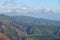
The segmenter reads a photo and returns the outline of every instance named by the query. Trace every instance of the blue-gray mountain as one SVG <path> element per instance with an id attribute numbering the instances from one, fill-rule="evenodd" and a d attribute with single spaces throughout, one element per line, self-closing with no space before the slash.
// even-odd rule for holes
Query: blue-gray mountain
<path id="1" fill-rule="evenodd" d="M 10 38 L 10 40 L 30 40 L 28 39 L 33 40 L 49 40 L 47 39 L 52 40 L 59 40 L 60 38 L 60 21 L 48 20 L 49 19 L 37 18 L 29 16 L 20 16 L 22 15 L 18 16 L 14 15 L 16 16 L 9 16 L 0 14 L 0 33 L 2 33 L 6 35 L 6 36 Z"/>

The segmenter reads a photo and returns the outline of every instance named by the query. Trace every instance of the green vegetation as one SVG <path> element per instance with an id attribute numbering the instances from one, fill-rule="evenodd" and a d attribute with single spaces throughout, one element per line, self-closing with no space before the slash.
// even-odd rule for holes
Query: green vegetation
<path id="1" fill-rule="evenodd" d="M 41 18 L 41 19 L 36 18 L 32 17 L 27 16 L 29 17 L 25 16 L 15 16 L 9 17 L 11 16 L 0 15 L 1 16 L 0 19 L 0 32 L 2 33 L 12 40 L 60 40 L 60 22 L 59 21 L 55 21 L 44 19 Z"/>

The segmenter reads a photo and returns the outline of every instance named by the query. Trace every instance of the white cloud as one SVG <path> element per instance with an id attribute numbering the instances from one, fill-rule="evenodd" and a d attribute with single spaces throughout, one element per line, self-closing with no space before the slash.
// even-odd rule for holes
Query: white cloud
<path id="1" fill-rule="evenodd" d="M 12 9 L 0 9 L 0 13 L 8 13 L 12 12 Z"/>
<path id="2" fill-rule="evenodd" d="M 1 9 L 0 8 L 0 13 L 15 13 L 13 12 L 20 13 L 51 13 L 49 12 L 56 13 L 60 13 L 60 9 L 55 9 L 47 8 L 47 7 L 39 9 L 37 8 L 32 8 L 25 5 L 20 6 L 20 7 L 15 9 L 11 9 L 7 7 L 14 6 L 16 4 L 16 0 L 5 0 L 2 5 L 5 7 L 6 7 L 8 8 Z"/>
<path id="3" fill-rule="evenodd" d="M 4 0 L 2 4 L 2 6 L 7 7 L 15 6 L 16 2 L 16 0 Z"/>
<path id="4" fill-rule="evenodd" d="M 6 9 L 0 9 L 0 13 L 60 13 L 60 9 L 56 9 L 46 8 L 41 9 L 43 8 L 40 9 L 36 8 L 31 8 L 26 6 L 22 6 L 22 7 L 14 9 L 4 8 Z"/>

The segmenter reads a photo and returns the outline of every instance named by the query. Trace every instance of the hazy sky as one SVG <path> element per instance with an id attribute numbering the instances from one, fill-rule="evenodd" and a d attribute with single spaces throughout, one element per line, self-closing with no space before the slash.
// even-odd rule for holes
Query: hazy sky
<path id="1" fill-rule="evenodd" d="M 21 14 L 34 16 L 48 19 L 59 20 L 60 22 L 60 0 L 0 0 L 0 13 L 4 13 L 2 14 L 7 13 L 12 13 L 12 12 L 15 14 L 19 14 L 17 13 Z M 12 9 L 14 10 L 8 9 L 10 8 L 16 8 L 16 10 Z M 3 8 L 3 9 L 2 10 L 2 8 Z M 41 10 L 41 8 L 42 8 L 42 9 Z M 14 13 L 14 12 L 15 12 L 16 13 Z"/>
<path id="2" fill-rule="evenodd" d="M 60 0 L 0 0 L 0 8 L 8 8 L 6 7 L 11 8 L 15 8 L 19 7 L 23 5 L 30 7 L 41 8 L 46 8 L 44 7 L 52 8 L 56 8 L 60 9 Z"/>

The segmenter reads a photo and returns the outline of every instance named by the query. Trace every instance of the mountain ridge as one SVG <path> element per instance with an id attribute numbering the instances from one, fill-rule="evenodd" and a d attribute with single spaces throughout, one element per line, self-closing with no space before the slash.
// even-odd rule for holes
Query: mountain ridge
<path id="1" fill-rule="evenodd" d="M 9 39 L 11 39 L 11 40 L 25 40 L 25 39 L 28 40 L 31 39 L 32 40 L 34 39 L 34 40 L 37 40 L 37 39 L 40 40 L 41 39 L 40 36 L 38 36 L 38 34 L 42 36 L 44 40 L 45 37 L 44 37 L 44 34 L 47 37 L 48 36 L 48 38 L 46 38 L 48 40 L 49 36 L 48 35 L 51 35 L 51 37 L 55 37 L 55 38 L 52 39 L 59 38 L 59 35 L 60 35 L 59 29 L 60 29 L 60 21 L 47 20 L 47 19 L 43 19 L 43 18 L 35 18 L 35 17 L 31 17 L 31 16 L 6 16 L 6 15 L 0 15 L 0 32 L 7 36 Z M 36 37 L 35 39 L 34 37 Z M 38 39 L 37 37 L 39 37 Z M 32 35 L 30 36 L 30 35 Z M 35 35 L 35 36 L 34 35 Z M 56 37 L 55 36 L 56 36 Z M 57 36 L 58 36 L 58 37 Z"/>

